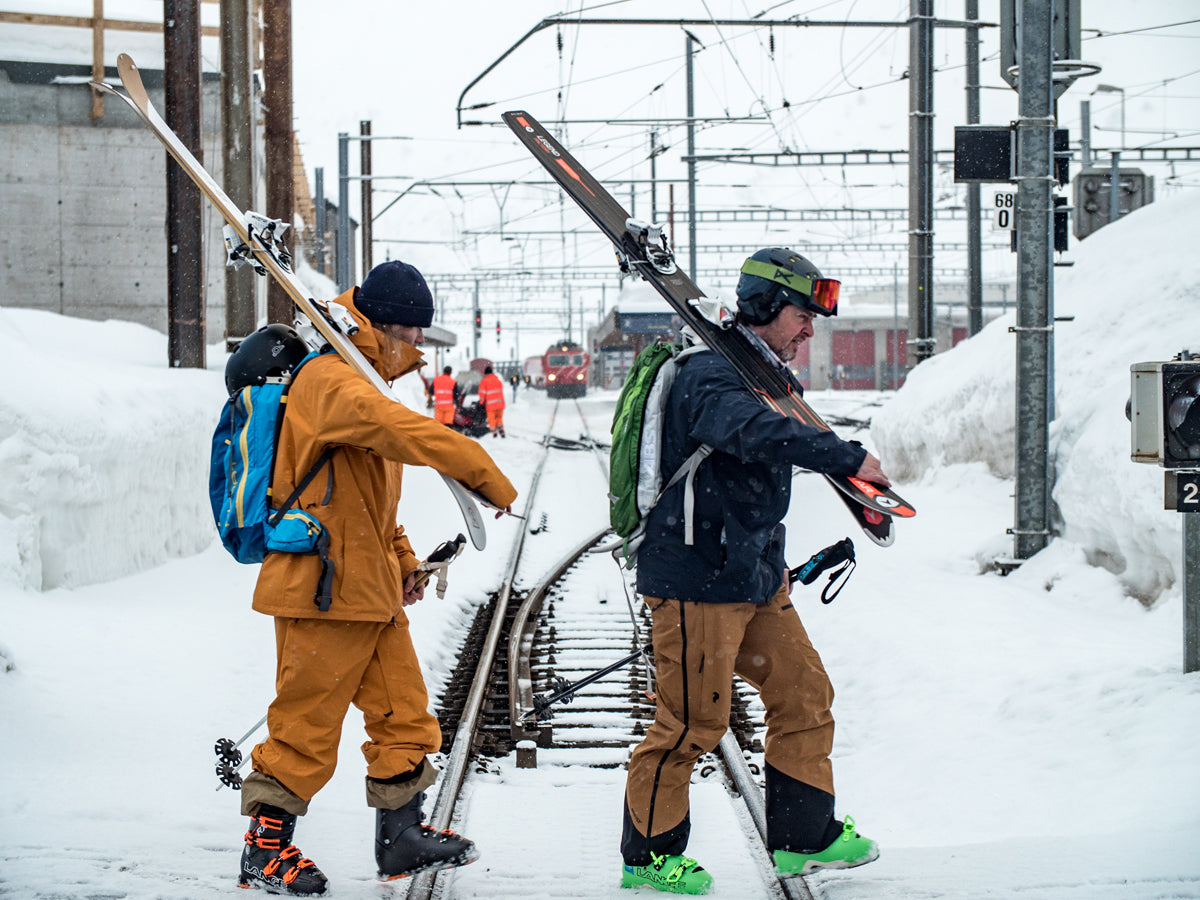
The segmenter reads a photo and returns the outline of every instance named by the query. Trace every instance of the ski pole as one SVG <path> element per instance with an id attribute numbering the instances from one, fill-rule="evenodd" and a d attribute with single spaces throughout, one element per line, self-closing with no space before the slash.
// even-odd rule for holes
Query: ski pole
<path id="1" fill-rule="evenodd" d="M 239 771 L 245 761 L 241 752 L 238 748 L 250 738 L 268 719 L 265 714 L 261 719 L 252 726 L 236 743 L 227 738 L 218 739 L 213 749 L 217 756 L 216 771 L 218 777 L 221 782 L 215 790 L 220 790 L 221 786 L 228 786 L 234 789 L 240 789 L 242 780 Z"/>
<path id="2" fill-rule="evenodd" d="M 243 781 L 240 771 L 249 760 L 238 748 L 250 738 L 268 720 L 265 714 L 236 743 L 227 738 L 219 738 L 213 747 L 216 755 L 215 771 L 220 783 L 217 787 L 218 792 L 223 785 L 239 791 Z M 433 573 L 437 573 L 436 593 L 439 598 L 443 598 L 447 586 L 446 570 L 451 562 L 461 554 L 467 539 L 461 532 L 455 539 L 446 541 L 436 547 L 425 560 L 418 564 L 414 588 L 426 584 Z"/>
<path id="3" fill-rule="evenodd" d="M 590 684 L 644 656 L 650 656 L 652 644 L 646 644 L 641 648 L 611 665 L 590 674 L 576 682 L 572 683 L 560 678 L 554 681 L 554 693 L 548 696 L 535 696 L 533 709 L 522 715 L 520 721 L 524 722 L 533 717 L 537 720 L 545 718 L 550 706 L 557 702 L 570 702 L 577 691 Z"/>

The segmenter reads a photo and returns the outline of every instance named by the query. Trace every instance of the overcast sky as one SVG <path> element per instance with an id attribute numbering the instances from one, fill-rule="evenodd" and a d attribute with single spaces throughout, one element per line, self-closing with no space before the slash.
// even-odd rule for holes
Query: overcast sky
<path id="1" fill-rule="evenodd" d="M 375 259 L 400 256 L 434 273 L 611 265 L 611 253 L 553 188 L 507 185 L 513 180 L 545 181 L 539 167 L 501 125 L 457 127 L 456 107 L 466 86 L 546 16 L 722 19 L 905 20 L 910 0 L 811 0 L 762 4 L 741 0 L 633 0 L 560 6 L 537 0 L 420 3 L 386 0 L 293 0 L 294 117 L 308 173 L 323 166 L 327 194 L 337 197 L 337 133 L 358 134 L 360 120 L 371 120 L 374 134 L 411 139 L 375 143 Z M 699 153 L 738 147 L 760 151 L 908 148 L 908 39 L 906 28 L 771 28 L 698 24 L 689 28 L 700 42 L 694 59 L 696 115 L 740 122 L 703 121 L 696 136 Z M 675 208 L 686 205 L 685 177 L 685 34 L 677 25 L 550 27 L 532 36 L 465 95 L 466 119 L 498 123 L 501 111 L 522 107 L 544 121 L 566 119 L 564 143 L 640 217 L 650 217 L 650 188 L 642 183 L 632 195 L 620 179 L 650 179 L 650 131 L 667 150 L 658 158 L 657 218 L 666 219 L 671 201 L 667 179 L 676 179 Z M 1079 106 L 1101 83 L 1122 89 L 1092 96 L 1093 145 L 1119 147 L 1122 105 L 1127 146 L 1200 143 L 1200 8 L 1193 0 L 1083 0 L 1083 58 L 1103 66 L 1099 76 L 1078 81 L 1060 100 L 1059 120 L 1079 140 Z M 702 164 L 697 202 L 700 209 L 904 207 L 908 199 L 906 167 L 776 168 Z M 703 227 L 699 243 L 739 249 L 702 255 L 716 271 L 735 271 L 742 246 L 767 243 L 841 245 L 870 240 L 904 243 L 905 222 L 821 223 Z M 965 122 L 963 30 L 943 27 L 935 40 L 936 146 L 950 147 L 954 125 Z M 88 62 L 91 47 L 88 29 L 0 25 L 0 49 L 7 58 Z M 1017 94 L 1000 80 L 997 28 L 982 30 L 983 123 L 1006 124 L 1017 115 Z M 161 38 L 110 30 L 105 45 L 109 64 L 125 49 L 146 69 L 161 65 Z M 904 254 L 855 251 L 838 256 L 822 253 L 831 266 L 844 268 L 847 293 L 874 280 L 852 267 L 904 263 Z M 91 15 L 92 0 L 0 0 L 0 9 Z M 163 9 L 157 0 L 106 0 L 108 17 L 156 20 Z M 1157 195 L 1200 182 L 1194 162 L 1176 168 L 1143 166 L 1158 175 Z M 985 257 L 985 279 L 1012 279 L 1014 262 L 1005 250 Z M 937 174 L 937 205 L 961 205 L 961 191 L 944 171 Z M 571 301 L 592 310 L 605 300 L 597 287 L 579 286 Z M 935 14 L 951 20 L 964 16 L 965 2 L 935 2 Z M 938 222 L 938 240 L 963 240 L 963 222 Z M 217 41 L 205 39 L 205 66 L 219 68 Z M 471 302 L 461 292 L 453 301 L 464 326 Z M 998 21 L 998 3 L 983 0 L 983 20 Z M 963 266 L 962 257 L 942 252 L 937 265 Z M 204 4 L 204 22 L 217 24 L 217 6 Z M 534 304 L 561 303 L 562 286 Z M 518 298 L 493 298 L 498 313 Z M 351 151 L 351 174 L 358 174 L 357 143 Z"/>

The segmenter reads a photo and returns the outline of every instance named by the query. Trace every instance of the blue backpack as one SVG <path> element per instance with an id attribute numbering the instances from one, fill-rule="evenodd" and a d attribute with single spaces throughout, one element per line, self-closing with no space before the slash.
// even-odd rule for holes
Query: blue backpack
<path id="1" fill-rule="evenodd" d="M 291 381 L 303 365 L 318 354 L 309 353 L 282 376 L 261 379 L 266 382 L 237 388 L 225 405 L 212 440 L 209 489 L 214 520 L 224 548 L 241 563 L 261 563 L 268 552 L 318 553 L 324 565 L 316 602 L 322 612 L 329 608 L 334 567 L 328 556 L 329 534 L 315 517 L 301 508 L 292 509 L 302 492 L 329 460 L 335 448 L 328 446 L 282 504 L 274 507 L 271 488 L 277 443 Z"/>

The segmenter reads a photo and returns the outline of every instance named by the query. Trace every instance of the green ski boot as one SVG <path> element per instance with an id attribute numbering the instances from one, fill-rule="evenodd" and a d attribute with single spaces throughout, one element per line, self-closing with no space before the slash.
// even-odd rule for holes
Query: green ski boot
<path id="1" fill-rule="evenodd" d="M 648 886 L 661 891 L 680 894 L 705 894 L 710 890 L 713 880 L 711 875 L 699 865 L 695 859 L 680 855 L 658 855 L 651 852 L 652 864 L 647 866 L 623 866 L 621 886 L 625 888 Z"/>
<path id="2" fill-rule="evenodd" d="M 856 832 L 853 817 L 845 816 L 842 833 L 826 848 L 817 853 L 799 853 L 782 850 L 772 851 L 777 872 L 781 875 L 803 875 L 822 868 L 850 868 L 872 862 L 879 857 L 879 848 L 875 842 L 861 836 Z"/>

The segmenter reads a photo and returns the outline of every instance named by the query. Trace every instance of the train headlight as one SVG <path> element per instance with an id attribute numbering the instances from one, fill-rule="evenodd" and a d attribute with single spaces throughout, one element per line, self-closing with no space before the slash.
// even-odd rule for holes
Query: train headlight
<path id="1" fill-rule="evenodd" d="M 584 377 L 583 373 L 579 373 L 575 376 L 577 381 L 581 381 L 585 378 Z"/>
<path id="2" fill-rule="evenodd" d="M 556 380 L 557 375 L 553 373 L 549 373 L 547 377 L 547 380 L 552 382 Z"/>

